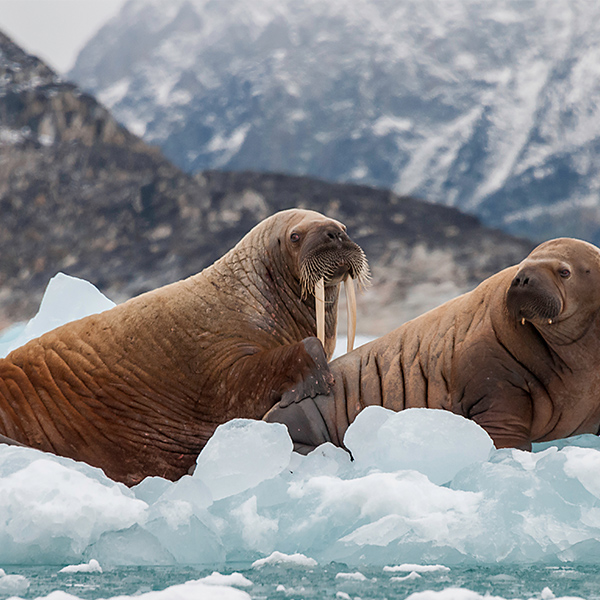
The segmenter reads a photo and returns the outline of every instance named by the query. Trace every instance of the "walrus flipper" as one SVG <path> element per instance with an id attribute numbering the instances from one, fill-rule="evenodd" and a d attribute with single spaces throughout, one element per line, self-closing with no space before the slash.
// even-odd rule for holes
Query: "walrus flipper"
<path id="1" fill-rule="evenodd" d="M 334 378 L 329 368 L 326 355 L 323 347 L 320 341 L 315 337 L 305 338 L 301 343 L 305 352 L 314 364 L 310 370 L 306 372 L 298 372 L 299 377 L 296 381 L 293 386 L 283 392 L 279 404 L 283 408 L 291 404 L 302 401 L 306 398 L 313 398 L 319 395 L 327 395 L 330 391 L 334 383 Z"/>
<path id="2" fill-rule="evenodd" d="M 14 446 L 27 447 L 26 445 L 18 441 L 8 437 L 0 434 L 0 444 L 10 445 Z"/>
<path id="3" fill-rule="evenodd" d="M 274 406 L 262 419 L 268 422 L 279 423 L 286 425 L 294 445 L 294 451 L 303 454 L 307 454 L 321 444 L 333 441 L 324 417 L 318 406 L 318 400 L 331 401 L 333 398 L 320 396 L 315 399 L 310 397 L 284 404 L 283 400 Z"/>

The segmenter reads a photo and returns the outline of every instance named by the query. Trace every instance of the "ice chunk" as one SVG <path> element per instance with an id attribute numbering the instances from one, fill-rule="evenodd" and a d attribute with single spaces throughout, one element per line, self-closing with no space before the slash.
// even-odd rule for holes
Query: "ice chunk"
<path id="1" fill-rule="evenodd" d="M 233 495 L 254 487 L 264 480 L 275 477 L 289 465 L 293 446 L 286 427 L 282 424 L 244 419 L 236 419 L 219 426 L 198 457 L 197 464 L 193 477 L 202 480 L 208 487 L 215 501 Z"/>
<path id="2" fill-rule="evenodd" d="M 589 492 L 600 499 L 600 480 L 598 476 L 600 472 L 600 451 L 593 449 L 570 447 L 566 447 L 563 451 L 566 458 L 564 466 L 564 471 L 568 476 L 578 480 L 585 488 Z"/>
<path id="3" fill-rule="evenodd" d="M 416 408 L 395 412 L 376 406 L 369 406 L 359 414 L 346 433 L 344 443 L 352 453 L 357 467 L 367 471 L 373 469 L 390 472 L 406 469 L 416 470 L 428 476 L 431 481 L 437 484 L 447 483 L 464 467 L 473 463 L 486 461 L 494 447 L 490 436 L 473 421 L 454 414 L 449 411 Z"/>
<path id="4" fill-rule="evenodd" d="M 446 566 L 442 565 L 431 565 L 409 564 L 401 564 L 403 565 L 387 566 L 383 568 L 384 572 L 415 572 L 419 573 L 432 572 L 449 572 L 450 568 Z"/>
<path id="5" fill-rule="evenodd" d="M 84 558 L 97 557 L 100 563 L 106 566 L 163 565 L 172 565 L 177 563 L 176 559 L 161 543 L 158 539 L 141 525 L 137 523 L 128 528 L 117 531 L 105 531 L 96 542 L 91 544 L 84 553 Z"/>
<path id="6" fill-rule="evenodd" d="M 354 572 L 350 573 L 344 572 L 340 572 L 336 574 L 336 579 L 356 581 L 366 581 L 367 577 L 363 574 L 359 572 Z"/>
<path id="7" fill-rule="evenodd" d="M 201 582 L 210 585 L 222 585 L 240 587 L 248 587 L 253 585 L 252 582 L 240 573 L 236 572 L 228 575 L 224 575 L 218 572 L 213 572 L 212 574 L 199 580 Z"/>
<path id="8" fill-rule="evenodd" d="M 220 585 L 211 585 L 204 582 L 201 580 L 191 580 L 181 584 L 171 586 L 163 590 L 138 593 L 131 596 L 116 596 L 106 600 L 196 600 L 200 599 L 221 600 L 251 600 L 251 596 L 246 592 L 232 587 Z M 79 597 L 60 591 L 55 591 L 47 596 L 37 598 L 37 600 L 80 600 Z"/>
<path id="9" fill-rule="evenodd" d="M 49 282 L 45 292 L 38 312 L 16 336 L 12 336 L 5 341 L 0 337 L 0 357 L 6 356 L 10 351 L 47 332 L 68 322 L 115 307 L 115 303 L 104 296 L 94 285 L 87 281 L 58 272 Z"/>
<path id="10" fill-rule="evenodd" d="M 352 466 L 350 454 L 341 448 L 334 446 L 332 443 L 328 442 L 317 447 L 306 456 L 296 453 L 292 453 L 292 457 L 289 465 L 290 472 L 291 470 L 296 478 L 307 478 L 322 475 L 335 475 L 342 476 L 349 473 Z"/>
<path id="11" fill-rule="evenodd" d="M 212 497 L 209 489 L 200 479 L 185 475 L 175 482 L 168 485 L 156 502 L 173 503 L 179 501 L 191 503 L 195 508 L 202 510 L 209 506 L 212 502 Z"/>
<path id="12" fill-rule="evenodd" d="M 459 588 L 446 588 L 446 589 L 439 591 L 430 590 L 421 592 L 417 592 L 409 595 L 405 600 L 503 600 L 505 599 L 487 594 L 481 595 L 478 593 L 467 589 Z"/>
<path id="13" fill-rule="evenodd" d="M 160 500 L 151 506 L 144 528 L 154 536 L 160 543 L 173 557 L 176 563 L 183 564 L 208 564 L 212 565 L 221 564 L 225 558 L 225 550 L 212 518 L 206 509 L 197 504 L 193 496 L 186 499 L 181 498 Z"/>
<path id="14" fill-rule="evenodd" d="M 151 476 L 144 479 L 138 484 L 131 488 L 137 498 L 145 502 L 150 505 L 155 503 L 167 490 L 175 484 L 173 482 L 157 476 Z"/>
<path id="15" fill-rule="evenodd" d="M 470 492 L 462 493 L 435 485 L 424 475 L 414 471 L 402 471 L 394 473 L 370 473 L 364 476 L 346 479 L 328 476 L 320 476 L 300 481 L 292 481 L 289 487 L 290 498 L 297 500 L 297 507 L 291 525 L 296 542 L 311 543 L 313 555 L 320 560 L 334 560 L 347 562 L 389 560 L 403 546 L 410 548 L 412 544 L 419 543 L 436 547 L 461 547 L 467 530 L 471 536 L 478 530 L 477 513 L 481 495 Z"/>
<path id="16" fill-rule="evenodd" d="M 59 573 L 101 573 L 103 572 L 102 568 L 99 563 L 96 559 L 92 559 L 87 563 L 80 564 L 74 565 L 70 565 L 60 569 Z"/>
<path id="17" fill-rule="evenodd" d="M 128 488 L 107 478 L 100 469 L 96 469 L 87 465 L 27 448 L 0 446 L 0 547 L 0 562 L 7 564 L 31 563 L 62 564 L 81 557 L 82 552 L 104 532 L 128 527 L 144 518 L 147 505 L 134 497 Z"/>
<path id="18" fill-rule="evenodd" d="M 422 578 L 421 577 L 421 576 L 418 572 L 414 571 L 411 571 L 408 575 L 399 577 L 397 576 L 391 577 L 390 580 L 394 582 L 400 582 L 409 581 Z"/>
<path id="19" fill-rule="evenodd" d="M 7 597 L 26 593 L 30 585 L 30 583 L 26 577 L 16 574 L 8 574 L 2 569 L 0 569 L 0 595 Z"/>
<path id="20" fill-rule="evenodd" d="M 296 553 L 289 555 L 275 550 L 270 556 L 257 560 L 252 563 L 252 568 L 261 568 L 268 565 L 282 565 L 309 568 L 314 567 L 318 564 L 315 560 L 300 553 Z"/>

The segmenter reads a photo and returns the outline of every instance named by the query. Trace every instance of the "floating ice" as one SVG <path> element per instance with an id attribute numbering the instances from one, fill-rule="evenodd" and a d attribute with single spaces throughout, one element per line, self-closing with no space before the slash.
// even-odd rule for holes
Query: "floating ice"
<path id="1" fill-rule="evenodd" d="M 359 572 L 354 572 L 350 573 L 344 572 L 340 572 L 336 574 L 336 579 L 356 581 L 366 581 L 367 577 L 363 574 Z"/>
<path id="2" fill-rule="evenodd" d="M 212 574 L 199 580 L 199 581 L 208 585 L 222 585 L 240 587 L 248 587 L 253 585 L 252 582 L 240 573 L 236 572 L 228 575 L 224 575 L 218 572 L 213 572 Z"/>
<path id="3" fill-rule="evenodd" d="M 461 588 L 448 588 L 441 591 L 435 591 L 431 590 L 427 591 L 414 593 L 408 596 L 405 600 L 504 600 L 503 598 L 487 594 L 481 595 L 476 592 Z M 543 589 L 540 595 L 541 600 L 583 600 L 582 598 L 569 596 L 557 598 L 548 587 Z"/>
<path id="4" fill-rule="evenodd" d="M 486 461 L 494 446 L 488 434 L 473 421 L 447 411 L 437 414 L 430 409 L 414 408 L 395 413 L 378 406 L 369 406 L 360 413 L 346 434 L 344 442 L 351 452 L 358 468 L 392 472 L 407 469 L 413 469 L 427 475 L 431 481 L 437 484 L 447 483 L 463 468 L 473 463 Z"/>
<path id="5" fill-rule="evenodd" d="M 202 580 L 191 580 L 181 584 L 175 585 L 159 591 L 152 591 L 136 594 L 132 596 L 117 596 L 105 600 L 126 600 L 129 598 L 132 600 L 196 600 L 200 599 L 221 600 L 251 600 L 251 596 L 246 592 L 229 586 L 207 584 Z M 35 600 L 84 600 L 79 597 L 60 591 L 55 591 L 44 597 L 39 597 Z"/>
<path id="6" fill-rule="evenodd" d="M 363 565 L 401 565 L 388 573 L 425 574 L 433 565 L 443 574 L 443 565 L 569 562 L 600 564 L 600 438 L 591 435 L 534 445 L 534 453 L 508 449 L 494 450 L 487 434 L 474 423 L 442 410 L 415 409 L 394 413 L 377 407 L 365 410 L 348 430 L 346 440 L 355 458 L 328 443 L 306 456 L 295 454 L 283 425 L 237 419 L 219 428 L 199 458 L 195 473 L 175 483 L 152 476 L 131 489 L 108 479 L 100 469 L 30 449 L 0 445 L 0 564 L 74 564 L 94 559 L 104 566 L 200 564 L 215 568 L 234 563 L 306 568 L 341 560 L 351 569 Z M 85 282 L 69 281 L 54 308 L 78 304 L 90 292 Z M 207 583 L 198 582 L 139 597 L 168 599 L 172 589 L 184 599 L 205 593 Z M 211 586 L 209 597 L 248 598 L 246 593 L 226 587 Z M 432 598 L 482 598 L 467 590 L 430 592 Z M 53 309 L 44 318 L 51 323 Z"/>
<path id="7" fill-rule="evenodd" d="M 421 577 L 421 576 L 418 572 L 414 571 L 413 571 L 408 574 L 409 575 L 403 576 L 399 576 L 391 577 L 390 580 L 394 582 L 400 582 L 409 581 L 422 578 Z"/>
<path id="8" fill-rule="evenodd" d="M 484 597 L 476 592 L 460 588 L 448 588 L 441 591 L 435 591 L 431 590 L 427 591 L 414 593 L 408 596 L 405 600 L 503 600 L 502 598 L 486 594 Z"/>
<path id="9" fill-rule="evenodd" d="M 23 594 L 28 590 L 30 583 L 26 577 L 16 574 L 6 574 L 4 570 L 0 568 L 0 595 L 5 596 L 13 596 L 17 594 Z"/>
<path id="10" fill-rule="evenodd" d="M 431 565 L 409 564 L 401 564 L 403 565 L 391 566 L 385 566 L 383 569 L 384 572 L 415 572 L 419 573 L 432 572 L 446 572 L 450 571 L 450 568 L 444 565 Z"/>
<path id="11" fill-rule="evenodd" d="M 235 419 L 219 427 L 213 436 L 208 442 L 198 457 L 194 477 L 204 481 L 210 490 L 214 501 L 237 494 L 255 486 L 265 480 L 279 475 L 289 464 L 293 446 L 286 427 L 280 423 L 273 427 L 265 422 L 245 419 Z"/>
<path id="12" fill-rule="evenodd" d="M 60 569 L 59 573 L 101 573 L 103 572 L 102 568 L 99 563 L 96 559 L 91 559 L 88 563 L 84 563 L 75 565 L 69 565 L 61 569 Z"/>
<path id="13" fill-rule="evenodd" d="M 313 559 L 302 554 L 298 553 L 290 555 L 278 551 L 274 551 L 272 554 L 265 558 L 256 560 L 252 564 L 252 568 L 261 568 L 268 565 L 280 565 L 285 564 L 285 565 L 309 568 L 315 566 L 319 563 Z"/>
<path id="14" fill-rule="evenodd" d="M 87 546 L 98 538 L 104 531 L 125 529 L 143 518 L 147 505 L 136 499 L 128 488 L 107 478 L 101 470 L 65 458 L 57 457 L 33 449 L 0 445 L 0 563 L 7 564 L 46 564 L 69 563 L 81 558 Z"/>
<path id="15" fill-rule="evenodd" d="M 0 357 L 6 356 L 10 351 L 47 332 L 68 322 L 115 307 L 115 303 L 108 299 L 91 283 L 59 272 L 50 281 L 45 291 L 38 313 L 22 328 L 14 328 L 9 331 L 7 336 L 0 337 Z"/>

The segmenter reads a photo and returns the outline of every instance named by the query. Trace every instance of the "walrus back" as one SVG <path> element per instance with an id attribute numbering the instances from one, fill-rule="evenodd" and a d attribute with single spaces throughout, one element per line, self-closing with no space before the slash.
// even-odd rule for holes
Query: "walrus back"
<path id="1" fill-rule="evenodd" d="M 191 349 L 186 356 L 185 348 L 199 342 L 201 335 L 187 335 L 188 340 L 180 340 L 176 333 L 180 324 L 169 318 L 171 310 L 160 297 L 145 295 L 98 315 L 93 315 L 57 328 L 13 351 L 4 359 L 0 359 L 0 433 L 32 447 L 85 461 L 93 465 L 102 466 L 115 478 L 126 481 L 127 473 L 148 472 L 148 466 L 140 467 L 146 459 L 144 449 L 152 447 L 165 451 L 165 458 L 153 450 L 153 474 L 167 473 L 178 459 L 193 464 L 200 447 L 212 433 L 216 424 L 207 424 L 206 430 L 196 426 L 198 403 L 195 391 L 202 384 L 201 375 L 190 376 Z M 156 328 L 148 325 L 166 318 L 167 322 Z"/>

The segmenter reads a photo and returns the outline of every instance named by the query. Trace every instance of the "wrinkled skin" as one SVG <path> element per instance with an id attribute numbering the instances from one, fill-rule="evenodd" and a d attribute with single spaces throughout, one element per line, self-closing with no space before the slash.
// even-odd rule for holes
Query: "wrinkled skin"
<path id="1" fill-rule="evenodd" d="M 397 411 L 412 407 L 445 409 L 474 420 L 488 432 L 497 447 L 531 448 L 532 442 L 551 440 L 584 433 L 599 434 L 600 420 L 600 250 L 587 242 L 563 238 L 541 244 L 520 264 L 492 276 L 475 289 L 405 324 L 394 331 L 332 362 L 329 366 L 336 381 L 330 394 L 289 402 L 286 397 L 267 414 L 266 420 L 286 423 L 298 450 L 304 453 L 327 440 L 343 447 L 343 435 L 358 413 L 367 405 L 379 405 Z"/>
<path id="2" fill-rule="evenodd" d="M 198 454 L 218 425 L 235 417 L 260 418 L 287 391 L 303 397 L 328 392 L 332 381 L 326 362 L 334 351 L 339 284 L 350 272 L 343 264 L 326 283 L 326 337 L 324 348 L 316 338 L 314 296 L 302 294 L 300 275 L 304 255 L 308 252 L 332 251 L 334 247 L 358 247 L 350 241 L 342 224 L 312 211 L 289 210 L 266 219 L 241 240 L 235 248 L 200 274 L 142 295 L 105 312 L 57 328 L 0 359 L 0 436 L 46 451 L 84 461 L 103 469 L 110 478 L 132 485 L 153 474 L 175 480 L 192 469 Z"/>

